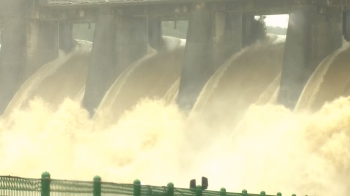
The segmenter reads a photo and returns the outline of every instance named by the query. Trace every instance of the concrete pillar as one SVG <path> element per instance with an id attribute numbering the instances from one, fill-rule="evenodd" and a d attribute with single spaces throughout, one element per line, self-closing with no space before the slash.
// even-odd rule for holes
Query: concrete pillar
<path id="1" fill-rule="evenodd" d="M 117 35 L 116 44 L 117 66 L 117 72 L 118 76 L 132 63 L 144 56 L 148 50 L 148 22 L 146 17 L 119 16 L 117 22 Z"/>
<path id="2" fill-rule="evenodd" d="M 213 41 L 214 45 L 213 52 L 214 57 L 213 64 L 215 70 L 214 71 L 218 69 L 223 62 L 227 59 L 228 53 L 227 48 L 232 44 L 228 42 L 227 43 L 226 36 L 226 25 L 227 19 L 226 17 L 227 13 L 225 12 L 215 12 L 213 16 L 214 18 L 213 29 L 214 27 Z"/>
<path id="3" fill-rule="evenodd" d="M 310 5 L 300 5 L 294 6 L 290 16 L 285 47 L 284 63 L 282 73 L 281 84 L 277 102 L 284 105 L 288 108 L 293 109 L 306 83 L 313 72 L 322 60 L 341 46 L 342 42 L 341 17 L 341 12 L 333 12 L 318 10 L 316 6 Z"/>
<path id="4" fill-rule="evenodd" d="M 197 9 L 192 11 L 190 14 L 189 26 L 187 36 L 187 41 L 186 45 L 184 63 L 182 69 L 179 92 L 177 101 L 180 107 L 186 110 L 190 110 L 193 106 L 197 98 L 205 84 L 212 74 L 215 69 L 213 65 L 213 31 L 212 27 L 213 15 L 210 10 L 205 9 L 205 6 L 197 6 Z"/>
<path id="5" fill-rule="evenodd" d="M 226 48 L 229 54 L 228 56 L 230 56 L 242 50 L 242 41 L 243 37 L 242 26 L 242 13 L 240 12 L 236 12 L 232 13 L 228 13 L 226 16 L 226 29 L 225 40 L 227 41 Z"/>
<path id="6" fill-rule="evenodd" d="M 84 98 L 83 101 L 83 106 L 93 115 L 95 110 L 98 106 L 109 88 L 117 78 L 129 65 L 145 55 L 148 49 L 148 33 L 147 18 L 143 17 L 116 16 L 112 14 L 112 10 L 105 10 L 100 12 L 100 15 L 97 22 L 95 30 L 91 59 Z"/>
<path id="7" fill-rule="evenodd" d="M 86 85 L 85 92 L 83 100 L 83 105 L 90 113 L 92 115 L 107 91 L 116 78 L 116 56 L 115 51 L 116 29 L 116 19 L 111 10 L 107 9 L 101 9 L 96 25 L 91 56 Z"/>
<path id="8" fill-rule="evenodd" d="M 2 36 L 3 38 L 2 28 L 0 26 L 0 43 L 1 45 Z"/>
<path id="9" fill-rule="evenodd" d="M 181 78 L 178 99 L 178 103 L 180 107 L 186 110 L 190 110 L 192 108 L 205 84 L 212 75 L 222 64 L 228 58 L 242 49 L 242 13 L 240 12 L 235 13 L 219 12 L 214 13 L 209 10 L 203 9 L 198 9 L 191 12 L 190 16 L 189 27 L 187 35 L 187 39 L 185 57 Z"/>
<path id="10" fill-rule="evenodd" d="M 59 48 L 65 52 L 65 53 L 69 53 L 74 47 L 75 46 L 73 36 L 73 24 L 68 22 L 62 21 L 63 22 L 59 22 Z"/>
<path id="11" fill-rule="evenodd" d="M 332 9 L 330 10 L 324 10 L 324 13 L 319 14 L 318 21 L 313 24 L 312 29 L 312 61 L 311 63 L 314 67 L 312 73 L 320 63 L 329 55 L 341 47 L 343 43 L 342 28 L 342 11 L 338 9 Z"/>
<path id="12" fill-rule="evenodd" d="M 26 25 L 27 23 L 25 18 L 27 11 L 26 0 L 3 0 L 1 7 L 2 6 L 6 6 L 5 12 L 4 23 L 4 28 L 2 34 L 2 38 L 0 70 L 0 114 L 2 114 L 7 105 L 10 101 L 22 83 L 24 79 L 26 64 Z"/>
<path id="13" fill-rule="evenodd" d="M 238 12 L 237 13 L 215 12 L 214 27 L 215 31 L 214 38 L 214 64 L 216 69 L 220 67 L 227 59 L 237 52 L 241 51 L 242 47 L 242 14 Z"/>
<path id="14" fill-rule="evenodd" d="M 59 49 L 58 37 L 59 33 L 58 21 L 47 21 L 31 20 L 28 25 L 27 42 L 27 52 L 28 64 L 26 72 L 26 77 L 28 77 L 45 64 L 57 58 L 58 57 Z"/>
<path id="15" fill-rule="evenodd" d="M 148 22 L 148 33 L 149 45 L 157 51 L 161 49 L 163 45 L 162 28 L 161 22 L 162 24 L 162 22 L 160 17 L 149 17 Z"/>
<path id="16" fill-rule="evenodd" d="M 249 13 L 244 13 L 242 16 L 242 34 L 243 32 L 242 41 L 242 48 L 243 48 L 250 45 L 256 41 L 252 38 L 253 34 L 253 25 L 255 18 L 254 20 L 254 15 Z"/>
<path id="17" fill-rule="evenodd" d="M 348 7 L 344 12 L 343 15 L 343 28 L 344 38 L 348 43 L 350 40 L 350 11 Z"/>

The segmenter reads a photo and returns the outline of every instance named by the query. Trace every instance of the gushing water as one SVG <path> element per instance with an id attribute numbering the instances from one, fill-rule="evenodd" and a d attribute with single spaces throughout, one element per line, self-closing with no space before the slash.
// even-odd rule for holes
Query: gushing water
<path id="1" fill-rule="evenodd" d="M 182 62 L 184 57 L 185 41 L 176 38 L 164 37 L 165 46 L 163 51 L 156 54 L 155 53 L 151 53 L 133 64 L 116 80 L 106 94 L 97 110 L 96 118 L 104 119 L 104 121 L 114 121 L 118 120 L 125 110 L 129 110 L 140 100 L 138 99 L 147 97 L 152 98 L 161 98 L 165 96 L 171 86 L 180 78 Z"/>
<path id="2" fill-rule="evenodd" d="M 306 86 L 297 105 L 296 109 L 299 110 L 317 111 L 323 106 L 325 102 L 329 102 L 334 100 L 341 96 L 349 96 L 350 92 L 349 73 L 350 69 L 348 65 L 350 61 L 350 47 L 349 43 L 345 42 L 342 48 L 341 48 L 325 59 L 318 67 L 311 77 Z"/>
<path id="3" fill-rule="evenodd" d="M 262 94 L 281 72 L 283 62 L 284 42 L 280 42 L 277 36 L 273 35 L 269 35 L 264 41 L 256 43 L 230 58 L 213 76 L 204 88 L 196 103 L 192 112 L 195 115 L 200 115 L 212 123 L 212 127 L 213 129 L 224 124 L 229 123 L 234 127 L 241 118 L 248 107 L 257 101 Z M 261 98 L 260 102 L 266 103 L 268 100 L 263 101 Z"/>
<path id="4" fill-rule="evenodd" d="M 57 108 L 63 101 L 67 97 L 74 99 L 79 98 L 79 91 L 85 90 L 85 85 L 87 74 L 88 63 L 92 46 L 91 42 L 79 40 L 75 49 L 70 53 L 68 54 L 61 53 L 59 58 L 45 65 L 30 77 L 21 87 L 5 110 L 4 115 L 5 117 L 15 109 L 23 109 L 28 107 L 29 101 L 35 97 L 39 97 L 46 102 L 50 104 L 50 107 Z"/>
<path id="5" fill-rule="evenodd" d="M 162 96 L 169 98 L 175 95 L 178 78 L 174 76 L 157 98 L 139 95 L 137 104 L 120 114 L 120 118 L 107 122 L 102 118 L 89 119 L 87 111 L 80 106 L 79 99 L 73 100 L 71 95 L 53 108 L 45 97 L 30 98 L 26 107 L 15 107 L 0 119 L 0 173 L 7 175 L 14 175 L 26 177 L 37 177 L 45 170 L 50 171 L 53 178 L 89 180 L 95 175 L 100 175 L 104 181 L 124 182 L 130 183 L 137 177 L 148 184 L 163 185 L 171 181 L 178 187 L 187 187 L 189 179 L 202 176 L 208 177 L 210 181 L 209 188 L 215 191 L 224 186 L 229 191 L 238 192 L 244 188 L 257 193 L 264 189 L 268 194 L 274 194 L 279 191 L 283 191 L 283 195 L 290 195 L 294 192 L 298 195 L 335 195 L 346 196 L 350 190 L 346 179 L 350 173 L 350 122 L 350 98 L 339 98 L 324 105 L 314 112 L 293 112 L 281 106 L 268 104 L 276 91 L 279 78 L 283 47 L 283 43 L 271 41 L 271 36 L 269 41 L 250 47 L 230 59 L 210 80 L 201 94 L 194 113 L 188 117 L 180 111 L 175 104 L 164 100 Z M 236 101 L 220 104 L 216 107 L 207 107 L 224 94 L 227 101 L 240 99 L 244 101 L 244 107 L 235 105 Z M 213 114 L 227 117 L 220 119 L 220 126 L 216 126 L 200 113 Z M 233 75 L 247 82 L 238 87 L 234 85 L 235 80 L 230 80 Z M 240 115 L 232 116 L 226 108 L 241 108 Z M 335 67 L 341 55 L 335 55 L 328 68 Z M 252 67 L 259 69 L 259 73 L 253 73 L 249 76 Z M 133 77 L 129 77 L 124 83 L 132 83 Z M 81 91 L 80 87 L 74 90 L 76 95 Z M 43 78 L 38 72 L 35 80 Z M 253 91 L 243 94 L 247 88 Z M 258 59 L 248 58 L 249 54 Z M 53 85 L 49 88 L 59 88 Z M 153 86 L 143 86 L 147 89 Z M 231 93 L 230 86 L 234 89 Z"/>

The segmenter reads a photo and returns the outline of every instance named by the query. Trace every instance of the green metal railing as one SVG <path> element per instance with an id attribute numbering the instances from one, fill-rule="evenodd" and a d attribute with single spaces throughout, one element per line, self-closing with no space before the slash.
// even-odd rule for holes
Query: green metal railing
<path id="1" fill-rule="evenodd" d="M 73 195 L 84 196 L 277 196 L 273 195 L 268 195 L 263 191 L 259 194 L 251 194 L 244 190 L 240 193 L 236 193 L 226 192 L 226 188 L 223 188 L 219 191 L 214 191 L 202 190 L 202 186 L 198 186 L 194 189 L 175 188 L 173 183 L 168 183 L 167 186 L 157 186 L 141 185 L 140 180 L 135 180 L 133 184 L 124 184 L 107 182 L 103 182 L 99 176 L 95 176 L 92 181 L 72 181 L 51 179 L 49 172 L 44 172 L 40 179 L 24 178 L 8 176 L 0 176 L 0 196 L 15 196 L 19 195 L 28 196 L 69 196 Z M 281 192 L 276 195 L 282 196 Z M 293 196 L 297 196 L 294 193 Z"/>

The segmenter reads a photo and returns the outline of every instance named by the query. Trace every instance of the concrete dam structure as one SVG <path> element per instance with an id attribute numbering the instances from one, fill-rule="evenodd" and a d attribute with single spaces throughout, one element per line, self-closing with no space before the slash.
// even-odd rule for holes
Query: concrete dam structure
<path id="1" fill-rule="evenodd" d="M 290 14 L 289 26 L 286 41 L 280 89 L 278 95 L 278 102 L 289 108 L 294 108 L 304 86 L 318 64 L 327 56 L 342 46 L 343 34 L 346 40 L 349 36 L 347 3 L 342 1 L 306 1 L 272 0 L 185 1 L 166 0 L 156 1 L 109 1 L 105 2 L 97 1 L 46 1 L 2 0 L 0 18 L 2 30 L 2 37 L 0 89 L 1 104 L 0 111 L 3 112 L 15 93 L 26 79 L 43 65 L 57 58 L 59 50 L 70 52 L 74 46 L 74 41 L 72 37 L 72 24 L 85 22 L 96 23 L 96 27 L 83 101 L 83 106 L 93 114 L 105 94 L 112 84 L 128 66 L 145 55 L 149 46 L 159 51 L 163 43 L 160 25 L 161 21 L 184 19 L 189 20 L 189 26 L 177 102 L 184 109 L 191 110 L 205 84 L 221 64 L 229 57 L 257 39 L 259 30 L 254 23 L 254 16 L 270 14 Z"/>

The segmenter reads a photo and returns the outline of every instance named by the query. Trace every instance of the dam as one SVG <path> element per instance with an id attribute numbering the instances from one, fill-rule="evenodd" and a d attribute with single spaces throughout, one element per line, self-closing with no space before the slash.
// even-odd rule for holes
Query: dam
<path id="1" fill-rule="evenodd" d="M 217 191 L 223 186 L 234 191 L 246 189 L 257 193 L 264 190 L 270 193 L 282 192 L 291 195 L 346 195 L 350 190 L 346 180 L 350 173 L 350 164 L 349 83 L 349 21 L 348 0 L 206 0 L 109 1 L 57 0 L 0 0 L 0 11 L 1 51 L 0 56 L 0 151 L 1 162 L 0 173 L 30 178 L 45 170 L 50 171 L 57 178 L 89 179 L 96 174 L 109 181 L 128 183 L 139 177 L 150 184 L 163 184 L 170 181 L 181 187 L 187 187 L 192 176 L 204 175 L 215 180 L 210 186 Z M 267 33 L 263 15 L 289 14 L 288 32 L 285 37 Z M 174 21 L 174 29 L 178 21 L 188 21 L 187 37 L 179 38 L 164 36 L 161 25 L 166 21 Z M 74 39 L 74 28 L 75 24 L 85 24 L 93 31 L 92 41 Z"/>
<path id="2" fill-rule="evenodd" d="M 259 29 L 254 24 L 254 16 L 268 14 L 291 14 L 289 32 L 287 38 L 283 72 L 281 78 L 281 85 L 278 96 L 278 102 L 289 108 L 294 108 L 304 86 L 317 65 L 328 55 L 341 47 L 343 32 L 347 33 L 346 3 L 335 1 L 303 1 L 267 0 L 199 1 L 176 1 L 172 0 L 131 2 L 117 1 L 44 1 L 3 1 L 1 14 L 3 30 L 2 68 L 7 76 L 2 76 L 4 87 L 1 87 L 1 111 L 4 111 L 9 102 L 24 80 L 43 65 L 58 57 L 59 50 L 70 52 L 74 46 L 72 35 L 72 24 L 82 22 L 96 23 L 96 31 L 94 36 L 92 53 L 83 101 L 83 105 L 93 115 L 103 97 L 115 79 L 131 64 L 146 54 L 148 45 L 159 51 L 162 44 L 161 21 L 187 19 L 190 23 L 186 40 L 186 50 L 182 70 L 179 91 L 176 99 L 180 107 L 191 110 L 203 86 L 222 63 L 232 54 L 237 52 L 257 39 Z M 16 51 L 18 55 L 13 55 L 12 50 Z"/>

